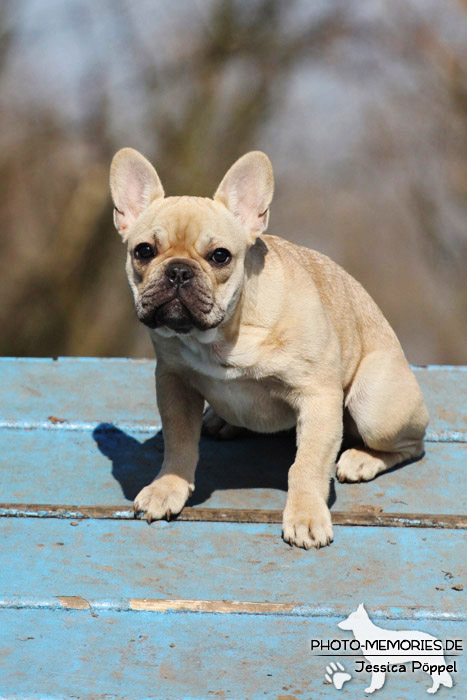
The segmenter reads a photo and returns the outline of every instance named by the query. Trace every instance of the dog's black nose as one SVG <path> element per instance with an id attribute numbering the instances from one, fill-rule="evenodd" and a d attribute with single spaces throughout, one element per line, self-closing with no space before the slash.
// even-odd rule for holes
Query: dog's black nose
<path id="1" fill-rule="evenodd" d="M 194 276 L 194 272 L 192 268 L 188 265 L 183 263 L 178 262 L 170 265 L 165 269 L 165 274 L 171 284 L 175 286 L 181 286 L 187 282 Z"/>

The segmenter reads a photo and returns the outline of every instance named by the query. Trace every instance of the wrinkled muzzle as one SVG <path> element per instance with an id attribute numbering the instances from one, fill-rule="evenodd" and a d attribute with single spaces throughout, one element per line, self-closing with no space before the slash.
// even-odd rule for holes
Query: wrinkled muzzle
<path id="1" fill-rule="evenodd" d="M 173 259 L 158 268 L 157 272 L 150 278 L 141 293 L 136 303 L 136 309 L 139 320 L 152 329 L 166 327 L 178 333 L 188 333 L 194 328 L 205 330 L 215 327 L 222 321 L 224 315 L 215 302 L 210 281 L 200 268 L 187 259 Z"/>

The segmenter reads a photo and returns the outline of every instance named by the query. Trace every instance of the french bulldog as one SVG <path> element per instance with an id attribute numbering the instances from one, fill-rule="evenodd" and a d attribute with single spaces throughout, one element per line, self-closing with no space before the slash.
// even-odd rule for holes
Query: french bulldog
<path id="1" fill-rule="evenodd" d="M 205 401 L 210 405 L 204 420 L 207 432 L 230 435 L 235 427 L 269 434 L 296 426 L 297 448 L 295 460 L 289 469 L 287 502 L 283 514 L 282 538 L 289 544 L 308 549 L 329 544 L 334 536 L 327 502 L 330 484 L 343 436 L 343 426 L 359 442 L 342 452 L 336 466 L 339 481 L 367 481 L 400 462 L 421 456 L 428 415 L 421 392 L 395 334 L 383 314 L 361 285 L 327 256 L 266 233 L 274 185 L 272 166 L 266 154 L 256 151 L 245 154 L 226 173 L 213 198 L 165 195 L 159 176 L 150 162 L 134 149 L 124 148 L 113 157 L 110 176 L 115 226 L 128 247 L 126 271 L 140 321 L 148 327 L 157 358 L 156 390 L 165 444 L 163 466 L 157 478 L 137 495 L 133 506 L 150 520 L 168 518 L 180 512 L 193 490 Z"/>

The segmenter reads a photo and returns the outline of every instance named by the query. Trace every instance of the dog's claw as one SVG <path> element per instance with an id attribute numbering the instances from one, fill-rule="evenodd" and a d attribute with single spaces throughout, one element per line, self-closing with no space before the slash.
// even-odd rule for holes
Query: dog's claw
<path id="1" fill-rule="evenodd" d="M 289 495 L 283 518 L 283 539 L 290 544 L 308 550 L 313 548 L 319 549 L 328 545 L 333 539 L 331 516 L 324 500 L 317 499 L 313 501 L 307 500 L 301 500 L 295 495 Z"/>
<path id="2" fill-rule="evenodd" d="M 189 484 L 184 480 L 174 475 L 166 475 L 157 479 L 151 484 L 144 488 L 138 495 L 135 500 L 135 510 L 143 515 L 149 524 L 154 521 L 164 519 L 169 521 L 181 511 L 192 490 Z"/>

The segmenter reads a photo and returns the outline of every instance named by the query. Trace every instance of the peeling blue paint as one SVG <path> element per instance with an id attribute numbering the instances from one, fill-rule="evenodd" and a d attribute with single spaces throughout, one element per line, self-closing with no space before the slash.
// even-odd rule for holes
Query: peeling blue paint
<path id="1" fill-rule="evenodd" d="M 336 625 L 363 601 L 374 621 L 382 627 L 421 629 L 440 638 L 467 638 L 466 580 L 466 537 L 464 531 L 409 528 L 404 513 L 457 515 L 466 511 L 464 482 L 467 459 L 467 367 L 414 367 L 431 413 L 425 457 L 366 484 L 335 484 L 330 499 L 335 510 L 358 510 L 359 505 L 401 514 L 398 527 L 339 527 L 332 547 L 310 552 L 287 548 L 280 538 L 280 525 L 191 522 L 133 522 L 131 503 L 136 491 L 157 475 L 164 450 L 154 393 L 154 361 L 91 358 L 0 359 L 3 400 L 0 410 L 0 453 L 1 501 L 12 505 L 0 511 L 0 700 L 156 700 L 206 700 L 217 696 L 229 700 L 293 697 L 333 700 L 337 690 L 323 681 L 327 660 L 310 654 L 310 637 L 345 637 Z M 293 458 L 294 440 L 272 435 L 267 441 L 202 442 L 194 505 L 224 508 L 281 509 L 285 502 L 287 468 Z M 378 700 L 415 700 L 426 697 L 427 676 L 394 677 L 378 693 Z M 53 518 L 50 511 L 16 507 L 20 503 L 117 505 L 115 520 L 85 520 L 78 505 Z M 459 700 L 467 697 L 465 654 L 453 689 L 441 689 L 439 696 Z M 355 675 L 345 690 L 348 697 L 362 697 L 369 678 Z M 339 658 L 350 669 L 353 659 Z"/>
<path id="2" fill-rule="evenodd" d="M 157 411 L 154 388 L 154 361 L 113 358 L 62 358 L 55 360 L 44 358 L 1 358 L 0 373 L 3 395 L 3 403 L 0 409 L 0 428 L 7 429 L 28 428 L 32 430 L 91 430 L 101 422 L 110 422 L 130 431 L 160 430 L 160 419 Z M 431 441 L 467 441 L 467 396 L 466 367 L 430 366 L 423 368 L 413 367 L 430 409 L 431 420 L 427 439 Z M 92 401 L 89 401 L 89 391 L 92 386 Z"/>
<path id="3" fill-rule="evenodd" d="M 349 633 L 340 632 L 337 627 L 340 618 L 263 617 L 239 615 L 160 614 L 99 611 L 96 617 L 78 610 L 60 614 L 36 610 L 25 611 L 3 610 L 4 626 L 0 631 L 0 649 L 9 649 L 8 662 L 2 668 L 0 698 L 11 700 L 69 700 L 73 698 L 92 700 L 205 700 L 218 697 L 224 700 L 278 700 L 282 697 L 324 700 L 336 700 L 339 696 L 335 688 L 324 681 L 325 669 L 330 660 L 310 651 L 310 639 L 350 639 Z M 392 674 L 378 694 L 378 700 L 424 700 L 431 681 L 426 674 Z M 406 620 L 404 626 L 411 629 L 421 629 L 442 639 L 449 637 L 462 638 L 465 627 L 463 622 L 435 620 L 428 621 Z M 343 653 L 335 657 L 353 676 L 341 697 L 364 698 L 370 675 L 353 673 L 356 659 Z M 465 672 L 456 674 L 456 685 L 445 694 L 444 687 L 439 693 L 440 699 L 463 700 L 466 696 Z M 398 621 L 387 620 L 387 628 L 398 629 Z M 461 670 L 464 657 L 458 659 Z M 46 631 L 43 623 L 49 618 Z"/>

